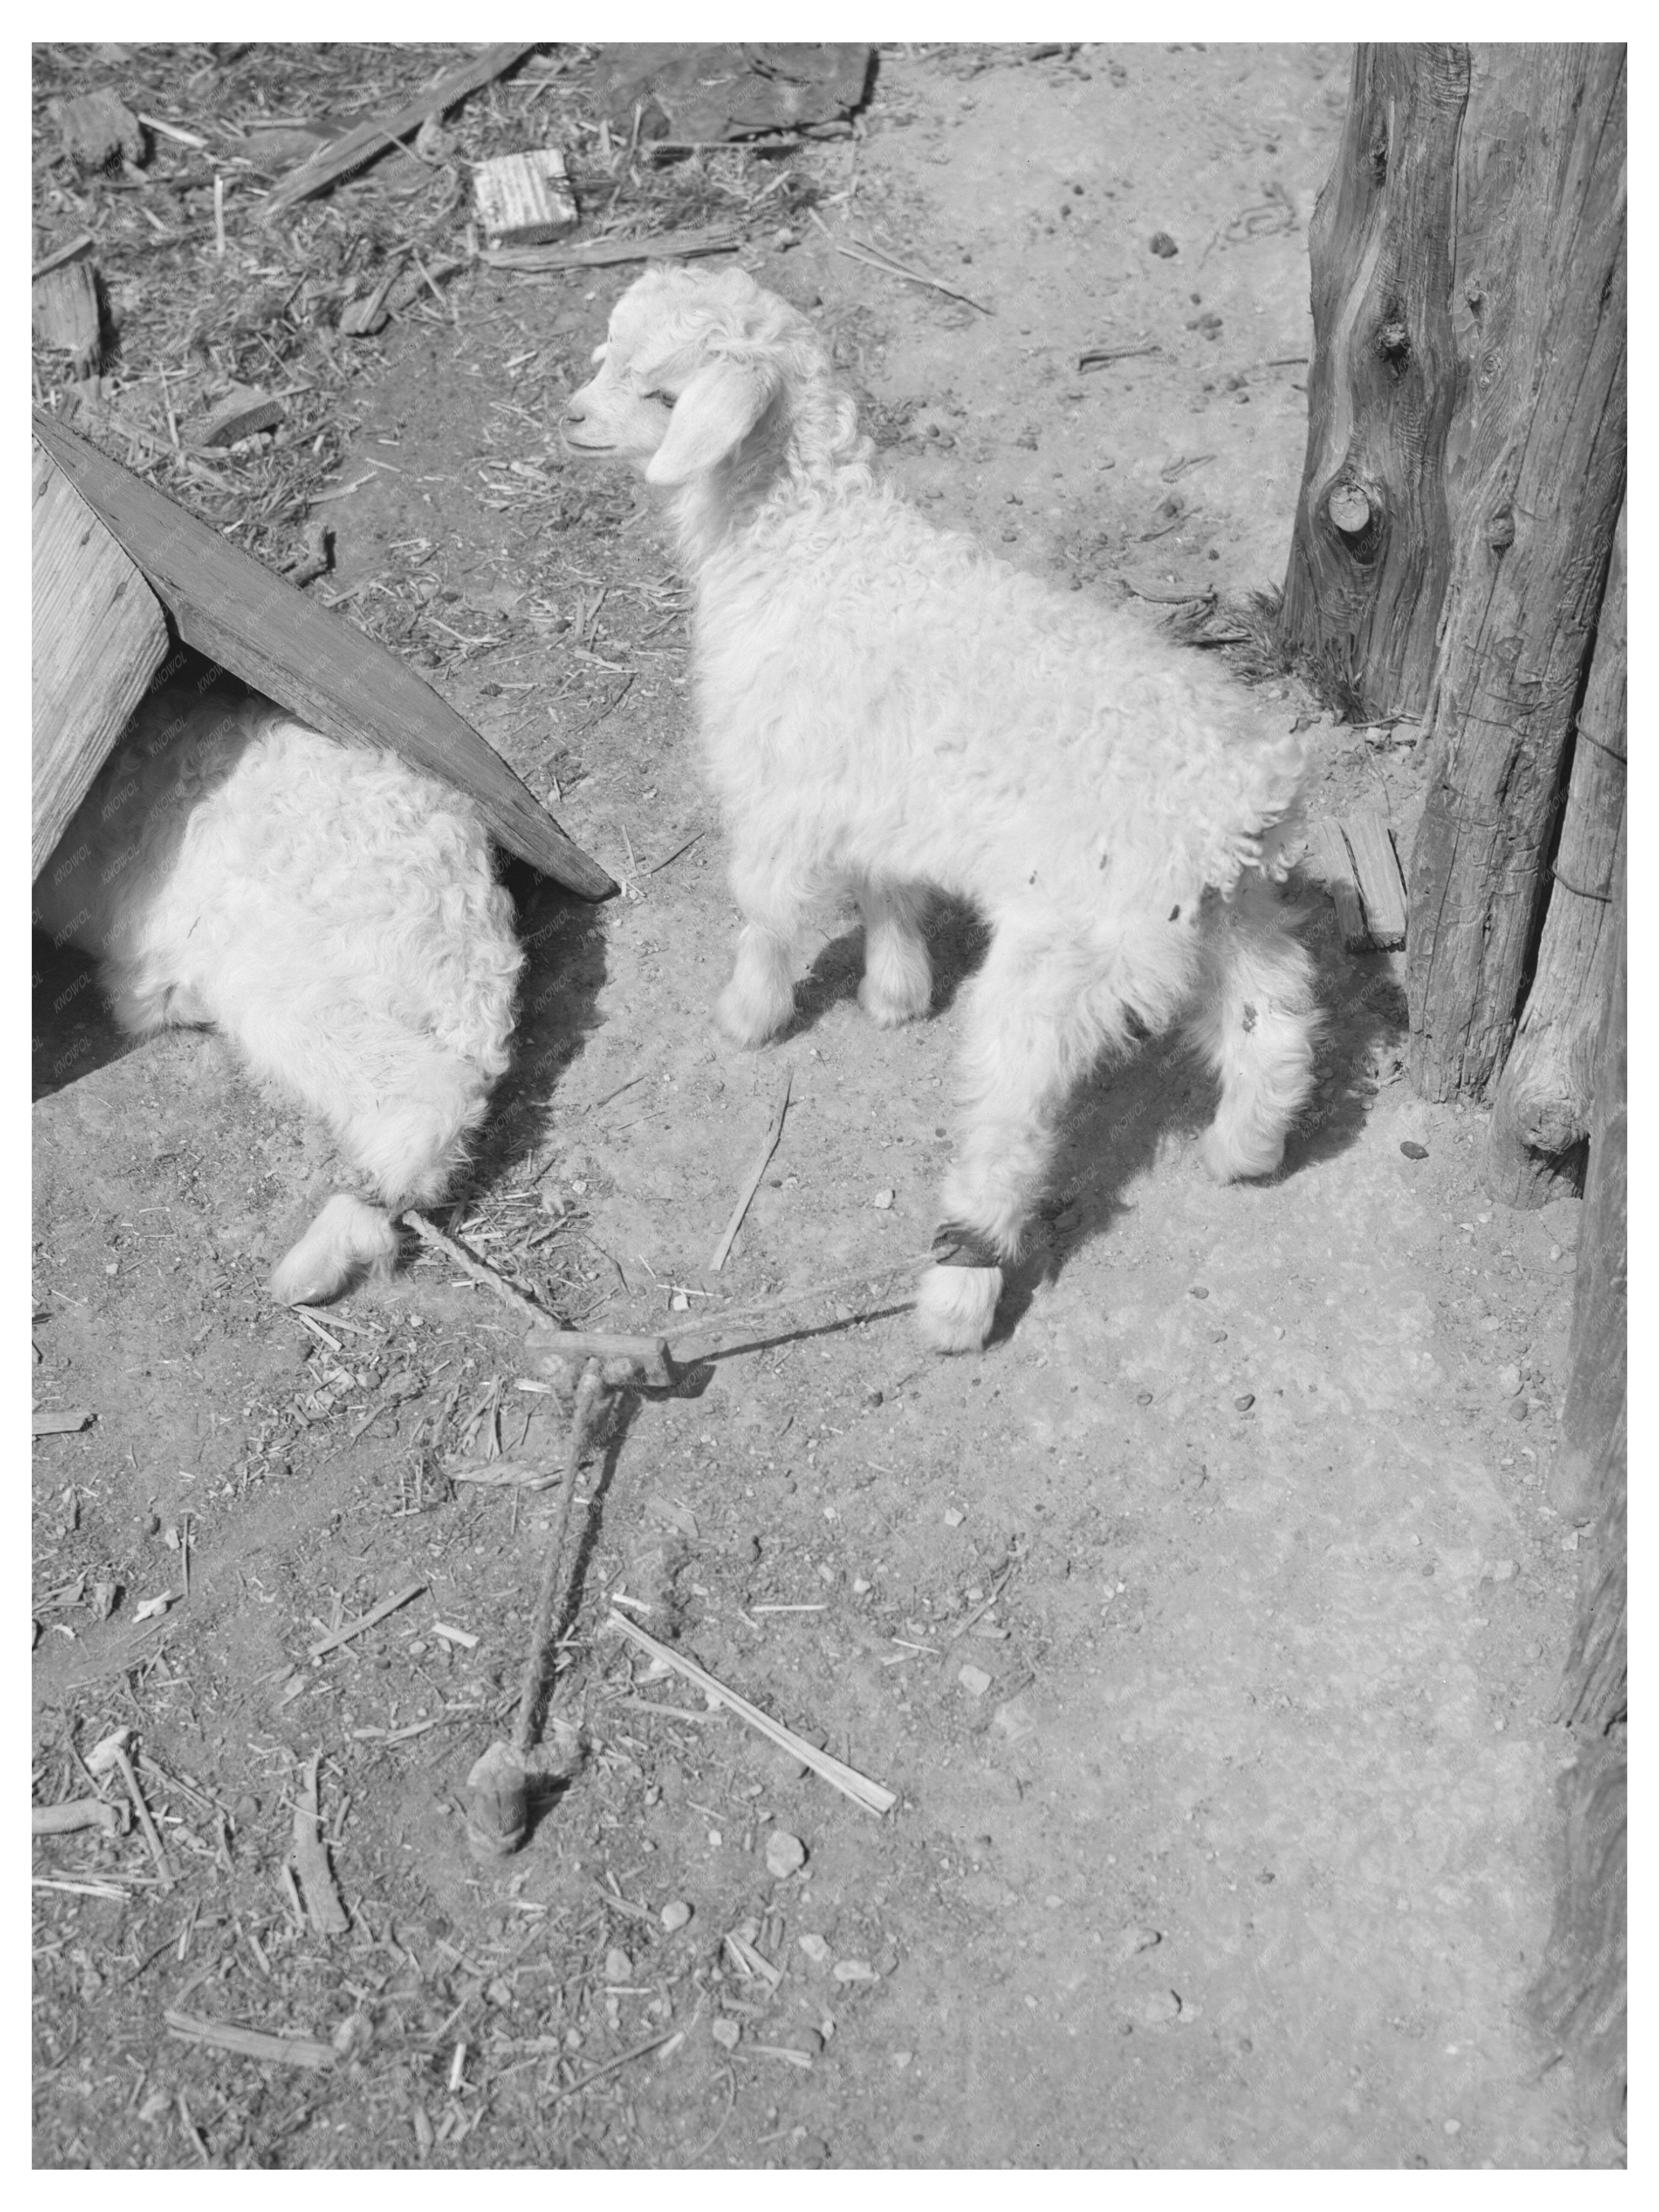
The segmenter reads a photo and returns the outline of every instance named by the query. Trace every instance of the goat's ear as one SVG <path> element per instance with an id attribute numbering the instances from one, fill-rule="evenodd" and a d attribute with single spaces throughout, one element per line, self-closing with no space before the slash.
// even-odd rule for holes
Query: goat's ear
<path id="1" fill-rule="evenodd" d="M 646 481 L 660 485 L 679 485 L 715 465 L 741 442 L 762 416 L 777 388 L 778 378 L 775 368 L 716 358 L 695 373 L 674 405 L 664 441 L 645 469 Z"/>

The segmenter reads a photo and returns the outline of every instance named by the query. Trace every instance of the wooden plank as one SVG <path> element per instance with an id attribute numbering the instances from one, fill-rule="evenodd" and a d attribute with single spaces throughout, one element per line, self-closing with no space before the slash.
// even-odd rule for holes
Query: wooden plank
<path id="1" fill-rule="evenodd" d="M 1310 842 L 1316 869 L 1323 878 L 1334 904 L 1344 949 L 1352 951 L 1370 950 L 1370 941 L 1348 848 L 1338 822 L 1325 817 L 1310 824 Z"/>
<path id="2" fill-rule="evenodd" d="M 33 768 L 32 876 L 45 864 L 169 648 L 163 611 L 139 570 L 47 453 L 37 446 L 33 453 L 32 763 Z"/>
<path id="3" fill-rule="evenodd" d="M 44 344 L 70 353 L 73 375 L 78 378 L 97 374 L 101 367 L 101 325 L 93 241 L 88 235 L 52 257 L 33 273 L 31 302 L 33 329 Z"/>
<path id="4" fill-rule="evenodd" d="M 1340 826 L 1348 845 L 1370 940 L 1380 950 L 1404 945 L 1407 932 L 1406 887 L 1401 865 L 1385 817 L 1378 811 L 1368 811 L 1344 817 Z"/>
<path id="5" fill-rule="evenodd" d="M 356 126 L 281 182 L 264 202 L 260 220 L 267 222 L 289 206 L 324 191 L 387 149 L 389 143 L 418 127 L 428 117 L 442 113 L 473 91 L 495 80 L 530 52 L 537 42 L 501 44 L 490 46 L 469 63 L 461 64 L 398 109 L 384 117 Z"/>
<path id="6" fill-rule="evenodd" d="M 398 657 L 225 540 L 221 535 L 38 409 L 33 433 L 131 557 L 171 615 L 180 636 L 304 720 L 341 740 L 389 746 L 418 768 L 471 794 L 495 840 L 556 881 L 590 898 L 608 897 L 617 888 L 612 879 L 570 840 L 482 736 Z"/>

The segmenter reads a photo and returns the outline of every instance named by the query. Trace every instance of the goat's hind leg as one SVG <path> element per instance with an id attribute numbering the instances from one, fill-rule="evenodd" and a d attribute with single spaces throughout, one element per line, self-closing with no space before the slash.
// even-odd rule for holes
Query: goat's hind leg
<path id="1" fill-rule="evenodd" d="M 1291 933 L 1299 917 L 1265 880 L 1247 880 L 1231 903 L 1217 905 L 1206 921 L 1200 997 L 1185 1025 L 1201 1057 L 1220 1079 L 1221 1097 L 1214 1121 L 1200 1144 L 1201 1163 L 1218 1182 L 1267 1176 L 1282 1162 L 1287 1132 L 1314 1088 L 1314 1046 L 1320 1027 L 1311 957 Z"/>
<path id="2" fill-rule="evenodd" d="M 880 1026 L 895 1027 L 927 1013 L 932 1001 L 932 969 L 922 925 L 927 905 L 927 893 L 905 887 L 865 883 L 856 894 L 866 931 L 865 969 L 859 993 L 860 1003 L 867 1015 Z"/>
<path id="3" fill-rule="evenodd" d="M 1002 1262 L 1013 1258 L 1042 1188 L 1056 1144 L 1060 1115 L 1073 1089 L 1107 1042 L 1127 1041 L 1127 1008 L 1100 982 L 1087 951 L 1000 927 L 983 968 L 968 992 L 963 1147 L 945 1181 L 941 1200 L 945 1219 L 934 1243 L 942 1261 L 921 1278 L 917 1316 L 925 1341 L 945 1353 L 978 1351 L 989 1335 L 1004 1281 Z"/>

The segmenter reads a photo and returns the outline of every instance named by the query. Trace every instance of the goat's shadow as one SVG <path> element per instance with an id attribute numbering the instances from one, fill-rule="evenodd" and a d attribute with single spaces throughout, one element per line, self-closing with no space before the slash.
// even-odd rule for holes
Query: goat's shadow
<path id="1" fill-rule="evenodd" d="M 1214 1117 L 1218 1085 L 1176 1033 L 1152 1039 L 1128 1060 L 1101 1066 L 1073 1097 L 1047 1196 L 1038 1209 L 1041 1228 L 1026 1255 L 1008 1273 L 992 1341 L 1012 1334 L 1041 1284 L 1058 1279 L 1070 1261 L 1129 1210 L 1120 1194 L 1139 1173 L 1150 1169 L 1162 1143 L 1170 1137 L 1192 1144 Z M 1283 1164 L 1264 1184 L 1288 1183 L 1310 1165 L 1340 1156 L 1356 1142 L 1390 1060 L 1402 1063 L 1407 1015 L 1404 991 L 1386 954 L 1353 955 L 1344 950 L 1332 906 L 1318 889 L 1304 885 L 1300 903 L 1312 909 L 1299 934 L 1313 958 L 1323 1024 L 1316 1045 L 1318 1078 L 1316 1091 L 1289 1134 Z M 1215 1188 L 1218 1237 L 1225 1234 L 1225 1193 Z M 1189 1172 L 1208 1183 L 1194 1157 Z"/>
<path id="2" fill-rule="evenodd" d="M 1217 1083 L 1176 1034 L 1151 1039 L 1129 1058 L 1103 1064 L 1078 1088 L 1066 1110 L 1048 1193 L 1038 1208 L 1038 1229 L 1025 1257 L 1007 1271 L 993 1342 L 1012 1333 L 1040 1283 L 1058 1279 L 1073 1255 L 1104 1234 L 1127 1209 L 1121 1193 L 1153 1159 L 1169 1136 L 1194 1141 L 1214 1116 Z M 1323 1024 L 1317 1048 L 1320 1073 L 1316 1091 L 1291 1133 L 1283 1164 L 1269 1182 L 1280 1182 L 1352 1146 L 1367 1116 L 1370 1098 L 1403 1062 L 1407 1017 L 1403 990 L 1388 955 L 1346 952 L 1330 901 L 1317 886 L 1304 884 L 1298 895 L 1310 916 L 1299 933 L 1314 962 Z M 966 902 L 937 897 L 926 926 L 934 969 L 933 1018 L 947 1011 L 984 959 L 991 939 L 988 927 Z M 856 997 L 864 963 L 864 932 L 855 926 L 823 945 L 798 992 L 791 1035 L 810 1029 L 836 1003 Z"/>
<path id="3" fill-rule="evenodd" d="M 931 1013 L 935 1017 L 952 1006 L 963 985 L 982 963 L 990 944 L 990 929 L 969 903 L 937 892 L 931 901 L 925 927 L 933 976 Z M 795 1012 L 786 1036 L 813 1027 L 834 1004 L 856 1000 L 864 969 L 865 932 L 857 923 L 830 940 L 818 951 L 796 990 Z"/>
<path id="4" fill-rule="evenodd" d="M 525 863 L 509 860 L 502 868 L 502 879 L 514 900 L 516 932 L 525 952 L 511 1063 L 493 1096 L 489 1116 L 477 1141 L 464 1187 L 477 1192 L 508 1177 L 546 1147 L 559 1087 L 602 1022 L 597 1002 L 607 973 L 607 932 L 602 906 L 562 889 Z"/>

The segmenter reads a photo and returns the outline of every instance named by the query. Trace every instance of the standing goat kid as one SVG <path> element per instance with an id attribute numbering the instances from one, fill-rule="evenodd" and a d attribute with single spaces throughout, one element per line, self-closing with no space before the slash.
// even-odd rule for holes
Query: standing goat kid
<path id="1" fill-rule="evenodd" d="M 120 1026 L 140 1036 L 173 1024 L 217 1024 L 247 1063 L 319 1113 L 379 1203 L 339 1192 L 272 1273 L 270 1291 L 283 1304 L 311 1304 L 335 1297 L 363 1271 L 388 1272 L 396 1255 L 395 1213 L 441 1197 L 506 1065 L 521 951 L 513 931 L 509 896 L 495 880 L 486 836 L 469 801 L 384 750 L 337 743 L 261 698 L 204 697 L 189 683 L 155 693 L 137 711 L 34 885 L 35 927 L 94 956 Z"/>
<path id="2" fill-rule="evenodd" d="M 924 1336 L 946 1352 L 980 1349 L 1045 1178 L 1066 1096 L 1099 1057 L 1181 1022 L 1220 1083 L 1220 1105 L 1200 1150 L 1218 1181 L 1272 1173 L 1312 1081 L 1312 967 L 1273 886 L 1285 874 L 1304 773 L 1298 744 L 1250 743 L 1226 678 L 1123 613 L 1060 592 L 925 520 L 873 475 L 872 446 L 811 324 L 743 272 L 653 268 L 616 306 L 595 376 L 568 401 L 562 434 L 570 452 L 622 459 L 668 493 L 668 515 L 696 591 L 695 664 L 702 744 L 732 842 L 732 884 L 744 919 L 734 973 L 715 1010 L 727 1036 L 757 1048 L 791 1019 L 794 950 L 811 915 L 850 891 L 866 927 L 861 1005 L 884 1026 L 927 1012 L 932 978 L 922 925 L 932 886 L 971 901 L 994 932 L 987 961 L 967 992 L 963 1126 L 919 1309 Z"/>

